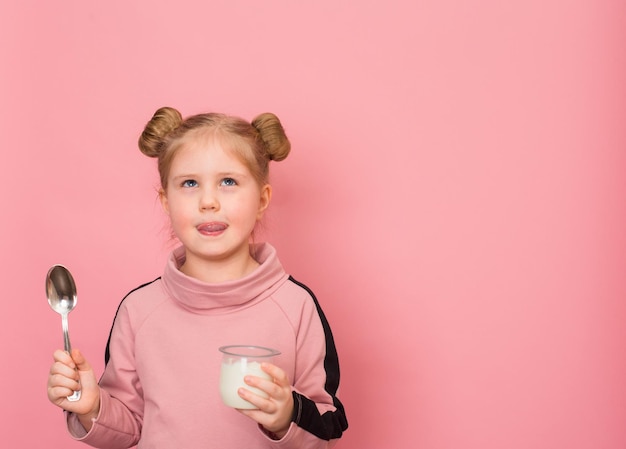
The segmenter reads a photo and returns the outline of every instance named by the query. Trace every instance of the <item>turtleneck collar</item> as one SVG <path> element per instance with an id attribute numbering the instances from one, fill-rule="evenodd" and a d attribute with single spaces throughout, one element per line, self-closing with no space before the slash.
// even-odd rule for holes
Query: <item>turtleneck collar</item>
<path id="1" fill-rule="evenodd" d="M 162 278 L 164 289 L 169 296 L 183 307 L 193 312 L 203 314 L 216 314 L 227 313 L 250 306 L 266 298 L 289 278 L 278 259 L 275 249 L 267 243 L 253 245 L 253 255 L 260 265 L 250 274 L 240 279 L 219 283 L 206 283 L 186 275 L 179 270 L 185 259 L 185 250 L 181 245 L 172 252 L 166 264 Z"/>

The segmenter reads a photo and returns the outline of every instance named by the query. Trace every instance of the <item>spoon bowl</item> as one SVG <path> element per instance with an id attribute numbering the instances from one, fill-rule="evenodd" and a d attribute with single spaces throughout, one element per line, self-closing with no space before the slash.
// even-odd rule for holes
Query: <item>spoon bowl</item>
<path id="1" fill-rule="evenodd" d="M 60 314 L 67 314 L 73 310 L 77 303 L 77 296 L 75 283 L 73 278 L 68 269 L 61 265 L 54 265 L 48 272 L 46 280 L 46 289 L 49 306 L 55 311 Z"/>
<path id="2" fill-rule="evenodd" d="M 77 297 L 76 286 L 73 278 L 68 269 L 61 265 L 54 265 L 48 272 L 46 278 L 46 291 L 49 305 L 53 310 L 61 315 L 64 341 L 64 348 L 66 352 L 71 353 L 71 348 L 68 326 L 68 315 L 75 307 L 77 303 Z M 80 391 L 76 391 L 66 398 L 70 401 L 76 401 L 80 399 Z"/>

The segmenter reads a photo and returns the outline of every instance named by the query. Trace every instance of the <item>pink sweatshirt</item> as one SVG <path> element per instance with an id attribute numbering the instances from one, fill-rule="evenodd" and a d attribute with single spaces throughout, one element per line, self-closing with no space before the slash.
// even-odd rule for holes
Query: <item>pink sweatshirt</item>
<path id="1" fill-rule="evenodd" d="M 178 270 L 184 259 L 183 247 L 173 252 L 161 277 L 134 290 L 125 297 L 118 309 L 107 346 L 105 371 L 101 379 L 101 409 L 90 431 L 86 432 L 74 415 L 68 413 L 68 427 L 73 437 L 95 447 L 108 448 L 193 448 L 249 449 L 260 448 L 330 448 L 347 427 L 343 406 L 335 396 L 339 382 L 339 364 L 330 328 L 312 292 L 286 274 L 270 244 L 261 244 L 256 249 L 256 257 L 261 265 L 245 278 L 218 284 L 207 284 L 185 275 Z M 286 372 L 292 382 L 295 408 L 289 432 L 278 442 L 269 438 L 255 422 L 223 404 L 219 394 L 220 346 L 233 344 L 258 345 L 277 349 L 282 352 L 273 362 Z"/>

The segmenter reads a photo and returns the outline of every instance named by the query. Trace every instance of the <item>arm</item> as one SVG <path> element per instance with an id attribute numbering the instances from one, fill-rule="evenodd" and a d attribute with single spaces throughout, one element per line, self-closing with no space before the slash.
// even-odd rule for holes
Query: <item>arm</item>
<path id="1" fill-rule="evenodd" d="M 338 356 L 330 326 L 314 294 L 304 285 L 298 284 L 307 291 L 311 298 L 313 307 L 307 309 L 308 315 L 304 315 L 299 329 L 298 340 L 298 356 L 297 377 L 294 383 L 294 410 L 293 421 L 300 428 L 329 444 L 315 447 L 329 447 L 342 436 L 348 425 L 343 405 L 336 395 L 339 387 L 340 375 Z"/>
<path id="2" fill-rule="evenodd" d="M 99 410 L 96 416 L 89 416 L 90 424 L 84 425 L 85 418 L 72 413 L 68 415 L 68 429 L 74 438 L 95 447 L 118 448 L 127 448 L 136 445 L 141 434 L 143 411 L 143 394 L 136 374 L 133 354 L 134 336 L 130 318 L 123 302 L 117 313 L 111 333 L 109 345 L 111 356 L 106 365 L 104 373 L 100 381 L 99 396 Z"/>
<path id="3" fill-rule="evenodd" d="M 247 376 L 245 380 L 248 385 L 261 389 L 269 395 L 267 399 L 253 394 L 249 389 L 239 389 L 240 396 L 256 406 L 258 410 L 240 410 L 240 412 L 257 422 L 264 435 L 276 448 L 295 449 L 322 449 L 332 447 L 341 436 L 347 425 L 343 406 L 336 396 L 339 383 L 339 367 L 337 355 L 330 327 L 311 291 L 294 281 L 285 295 L 275 299 L 294 331 L 296 355 L 293 370 L 293 386 L 282 368 L 271 364 L 263 364 L 261 368 L 271 376 L 272 381 L 253 376 Z"/>
<path id="4" fill-rule="evenodd" d="M 290 427 L 281 440 L 276 442 L 276 447 L 287 448 L 319 449 L 332 447 L 348 427 L 343 405 L 337 397 L 340 377 L 338 357 L 330 326 L 313 293 L 305 286 L 290 278 L 298 295 L 304 297 L 302 307 L 295 313 L 293 309 L 284 311 L 290 317 L 296 334 L 296 362 L 292 389 L 293 407 Z M 285 309 L 290 308 L 293 301 L 284 304 Z"/>

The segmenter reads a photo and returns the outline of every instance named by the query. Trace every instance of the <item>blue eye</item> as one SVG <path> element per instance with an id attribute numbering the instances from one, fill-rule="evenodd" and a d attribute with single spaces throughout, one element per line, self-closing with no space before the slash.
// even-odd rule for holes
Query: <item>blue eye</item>
<path id="1" fill-rule="evenodd" d="M 237 184 L 237 182 L 232 178 L 224 178 L 221 182 L 222 185 L 227 186 L 236 186 Z"/>
<path id="2" fill-rule="evenodd" d="M 197 181 L 196 181 L 192 179 L 188 179 L 188 180 L 183 181 L 181 185 L 183 187 L 197 187 L 198 184 Z"/>

